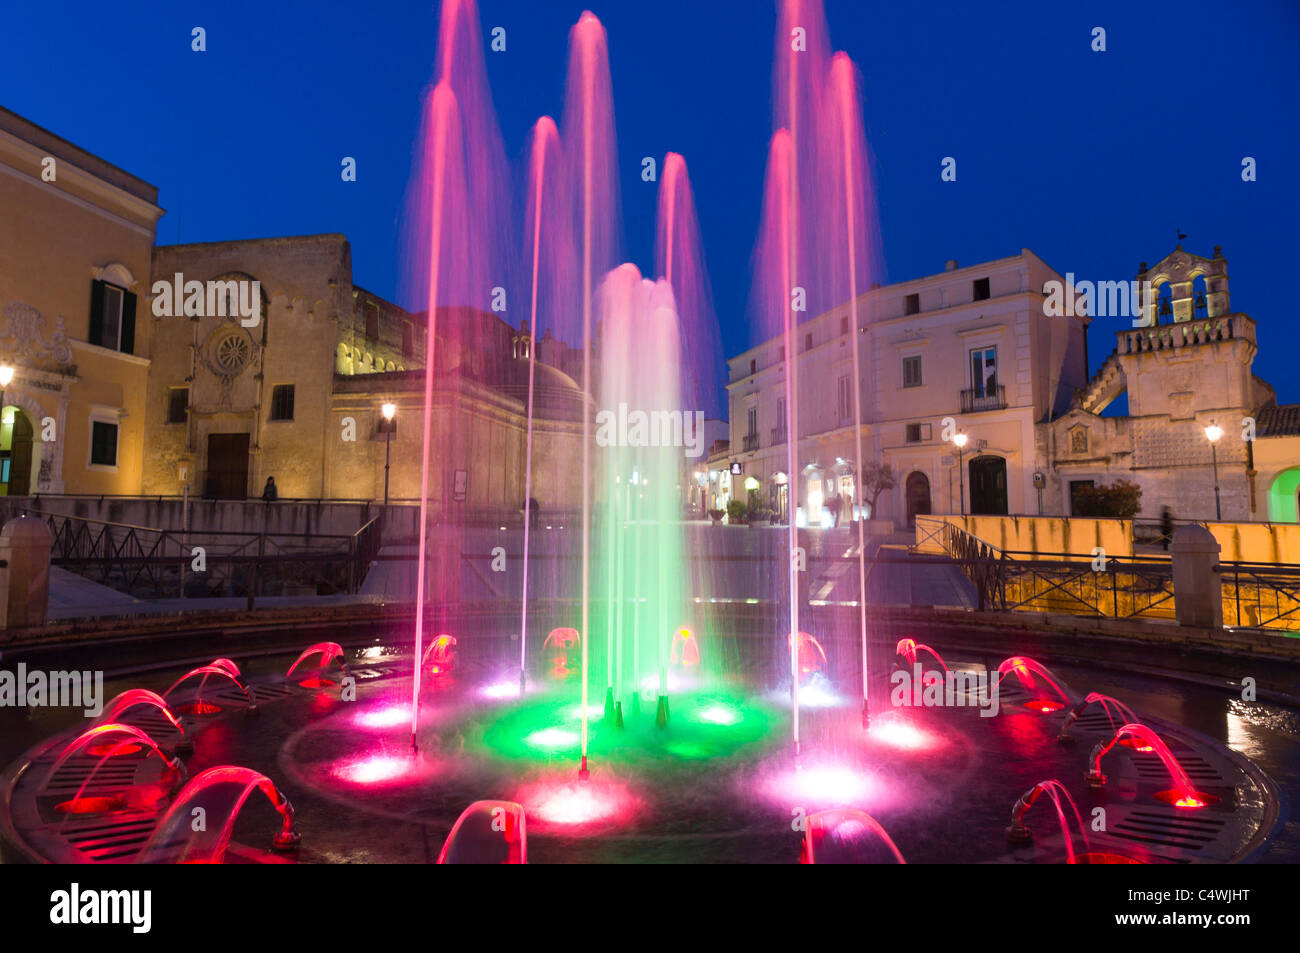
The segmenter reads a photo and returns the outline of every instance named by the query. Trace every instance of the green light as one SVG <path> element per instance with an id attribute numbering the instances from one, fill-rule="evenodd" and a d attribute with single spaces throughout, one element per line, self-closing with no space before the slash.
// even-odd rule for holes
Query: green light
<path id="1" fill-rule="evenodd" d="M 732 707 L 721 703 L 714 702 L 700 709 L 697 713 L 698 720 L 708 724 L 727 726 L 735 725 L 742 720 L 742 715 Z"/>
<path id="2" fill-rule="evenodd" d="M 532 732 L 524 739 L 525 743 L 533 747 L 554 750 L 574 747 L 579 744 L 580 738 L 576 732 L 554 727 L 550 727 Z"/>

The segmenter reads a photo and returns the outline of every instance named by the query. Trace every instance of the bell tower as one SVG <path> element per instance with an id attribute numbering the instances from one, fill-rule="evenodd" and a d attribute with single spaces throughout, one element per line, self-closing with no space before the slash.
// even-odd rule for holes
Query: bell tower
<path id="1" fill-rule="evenodd" d="M 1181 242 L 1171 254 L 1150 269 L 1144 261 L 1137 276 L 1142 300 L 1143 326 L 1152 327 L 1160 324 L 1183 323 L 1202 318 L 1214 319 L 1230 313 L 1227 269 L 1221 246 L 1215 246 L 1213 257 L 1209 259 L 1183 251 Z M 1169 290 L 1167 294 L 1162 291 L 1167 285 Z"/>

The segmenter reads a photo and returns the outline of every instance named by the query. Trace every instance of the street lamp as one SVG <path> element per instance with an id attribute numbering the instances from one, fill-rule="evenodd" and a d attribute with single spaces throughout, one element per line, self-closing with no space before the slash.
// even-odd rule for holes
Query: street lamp
<path id="1" fill-rule="evenodd" d="M 389 477 L 391 454 L 391 436 L 395 429 L 395 419 L 396 408 L 395 404 L 389 402 L 383 404 L 381 408 L 382 417 L 381 428 L 386 435 L 385 470 L 385 488 L 384 501 L 386 507 L 389 503 Z"/>
<path id="2" fill-rule="evenodd" d="M 1223 436 L 1224 430 L 1213 422 L 1204 429 L 1205 434 L 1211 445 L 1214 480 L 1214 487 L 1216 510 L 1216 521 L 1222 521 L 1219 479 L 1217 465 L 1217 442 Z"/>
<path id="3" fill-rule="evenodd" d="M 966 515 L 966 508 L 964 490 L 964 474 L 962 460 L 962 452 L 968 440 L 968 436 L 964 433 L 955 433 L 952 438 L 953 442 L 957 449 L 957 458 L 959 474 L 959 484 L 960 488 L 959 492 L 962 516 Z"/>
<path id="4" fill-rule="evenodd" d="M 2 365 L 0 368 L 0 411 L 3 408 L 4 392 L 12 381 L 15 372 L 13 367 L 8 365 Z"/>

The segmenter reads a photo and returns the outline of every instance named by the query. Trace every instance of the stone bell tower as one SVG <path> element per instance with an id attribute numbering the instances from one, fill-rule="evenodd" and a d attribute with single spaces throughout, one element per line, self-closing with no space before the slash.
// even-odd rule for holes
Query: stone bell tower
<path id="1" fill-rule="evenodd" d="M 1216 318 L 1230 313 L 1226 262 L 1220 246 L 1215 246 L 1213 258 L 1207 259 L 1184 251 L 1180 243 L 1173 252 L 1151 269 L 1143 262 L 1137 277 L 1143 295 L 1142 308 L 1145 327 L 1161 324 L 1189 322 L 1199 317 Z M 1170 289 L 1169 297 L 1162 300 L 1161 290 L 1167 284 Z M 1198 278 L 1204 278 L 1204 287 L 1196 287 Z M 1144 294 L 1149 281 L 1150 295 Z"/>

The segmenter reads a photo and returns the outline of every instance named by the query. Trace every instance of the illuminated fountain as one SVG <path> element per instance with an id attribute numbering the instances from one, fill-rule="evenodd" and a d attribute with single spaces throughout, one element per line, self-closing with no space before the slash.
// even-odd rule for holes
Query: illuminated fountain
<path id="1" fill-rule="evenodd" d="M 437 864 L 527 864 L 527 843 L 525 814 L 521 805 L 508 801 L 482 800 L 475 802 L 465 809 L 452 827 L 437 859 Z"/>
<path id="2" fill-rule="evenodd" d="M 196 668 L 179 677 L 162 695 L 165 701 L 181 684 L 198 676 L 201 680 L 193 701 L 174 706 L 173 710 L 183 714 L 196 715 L 211 715 L 222 711 L 219 705 L 203 699 L 203 690 L 210 677 L 226 680 L 235 685 L 244 696 L 247 703 L 246 712 L 250 714 L 255 713 L 257 709 L 254 698 L 238 674 L 232 673 L 231 668 L 221 660 L 222 664 L 212 664 Z"/>
<path id="3" fill-rule="evenodd" d="M 1127 736 L 1141 743 L 1139 750 L 1149 750 L 1158 756 L 1168 772 L 1172 785 L 1171 789 L 1158 792 L 1154 795 L 1157 799 L 1180 808 L 1191 809 L 1203 808 L 1217 799 L 1211 795 L 1196 790 L 1182 766 L 1166 745 L 1152 729 L 1139 723 L 1130 723 L 1119 728 L 1111 739 L 1097 744 L 1089 755 L 1089 769 L 1086 779 L 1089 785 L 1096 788 L 1104 787 L 1109 779 L 1101 770 L 1101 758 Z"/>
<path id="4" fill-rule="evenodd" d="M 1024 705 L 1034 710 L 1049 714 L 1074 704 L 1075 697 L 1047 668 L 1031 658 L 1024 656 L 1013 656 L 1001 662 L 997 669 L 999 685 L 1009 674 L 1015 674 L 1021 685 L 1028 691 L 1034 693 L 1035 697 Z M 1057 694 L 1057 699 L 1043 696 L 1036 678 L 1041 680 Z"/>
<path id="5" fill-rule="evenodd" d="M 334 682 L 325 677 L 332 661 L 337 659 L 344 675 L 348 673 L 347 665 L 344 660 L 346 656 L 341 646 L 333 642 L 325 642 L 313 645 L 304 650 L 291 665 L 285 675 L 286 680 L 292 680 L 295 672 L 304 661 L 315 656 L 320 658 L 315 674 L 299 680 L 298 684 L 303 687 L 312 688 L 333 686 Z"/>
<path id="6" fill-rule="evenodd" d="M 48 792 L 55 783 L 62 780 L 64 770 L 70 770 L 72 761 L 79 757 L 98 758 L 89 771 L 73 772 L 74 776 L 83 778 L 74 796 L 58 804 L 54 810 L 62 814 L 97 814 L 124 810 L 129 808 L 148 809 L 180 784 L 187 774 L 181 760 L 164 752 L 149 734 L 135 726 L 118 723 L 96 724 L 80 733 L 65 745 L 40 784 L 38 793 Z M 148 785 L 136 782 L 137 771 L 126 765 L 132 781 L 124 787 L 118 784 L 111 785 L 118 790 L 102 794 L 89 794 L 98 787 L 93 783 L 110 760 L 143 752 L 146 759 L 153 753 L 161 764 L 161 773 L 156 783 Z"/>
<path id="7" fill-rule="evenodd" d="M 211 768 L 195 776 L 180 792 L 135 859 L 136 863 L 196 863 L 219 864 L 224 862 L 236 820 L 249 797 L 258 790 L 265 795 L 280 818 L 281 824 L 272 841 L 273 849 L 278 852 L 290 852 L 298 848 L 301 838 L 294 826 L 294 810 L 286 797 L 266 776 L 244 767 L 222 766 Z M 202 816 L 205 823 L 196 826 L 195 819 Z"/>
<path id="8" fill-rule="evenodd" d="M 811 814 L 807 818 L 800 862 L 806 864 L 906 863 L 897 846 L 877 820 L 863 810 L 837 808 Z"/>

